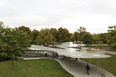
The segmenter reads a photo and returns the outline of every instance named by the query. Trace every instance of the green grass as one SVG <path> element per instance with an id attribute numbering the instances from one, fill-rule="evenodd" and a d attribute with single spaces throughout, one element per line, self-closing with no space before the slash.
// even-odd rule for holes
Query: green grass
<path id="1" fill-rule="evenodd" d="M 15 61 L 15 65 L 13 68 L 11 65 L 11 61 L 6 61 L 0 62 L 0 77 L 73 77 L 72 75 L 67 72 L 61 67 L 59 63 L 54 60 L 48 59 L 40 59 L 38 60 L 32 60 L 22 61 L 24 60 Z"/>
<path id="2" fill-rule="evenodd" d="M 91 59 L 81 59 L 83 60 L 90 63 L 98 66 L 105 69 L 106 70 L 110 72 L 116 76 L 116 55 L 110 55 L 113 56 L 109 58 L 105 58 Z"/>
<path id="3" fill-rule="evenodd" d="M 108 46 L 102 46 L 101 49 L 109 51 L 116 51 L 116 50 L 113 49 Z M 100 46 L 91 46 L 91 48 L 98 48 L 99 50 Z"/>

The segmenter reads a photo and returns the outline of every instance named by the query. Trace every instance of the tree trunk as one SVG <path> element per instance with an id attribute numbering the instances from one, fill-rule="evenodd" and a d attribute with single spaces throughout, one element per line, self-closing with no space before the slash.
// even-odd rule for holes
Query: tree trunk
<path id="1" fill-rule="evenodd" d="M 14 55 L 12 55 L 12 66 L 14 66 Z"/>

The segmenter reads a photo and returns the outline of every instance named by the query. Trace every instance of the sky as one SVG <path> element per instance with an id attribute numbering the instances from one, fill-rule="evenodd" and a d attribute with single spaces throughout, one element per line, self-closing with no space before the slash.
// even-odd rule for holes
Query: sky
<path id="1" fill-rule="evenodd" d="M 13 28 L 21 26 L 25 26 L 30 27 L 31 30 L 35 29 L 39 30 L 43 28 L 56 28 L 58 29 L 60 27 L 67 28 L 71 34 L 72 33 L 75 32 L 80 26 L 85 27 L 88 32 L 95 33 L 102 33 L 107 32 L 108 28 L 108 26 L 112 26 L 116 24 L 116 0 L 0 0 L 0 21 L 4 22 L 4 25 Z"/>

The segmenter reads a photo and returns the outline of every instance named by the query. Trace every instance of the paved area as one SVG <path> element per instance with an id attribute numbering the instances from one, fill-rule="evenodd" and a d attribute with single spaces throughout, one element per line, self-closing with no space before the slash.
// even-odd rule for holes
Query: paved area
<path id="1" fill-rule="evenodd" d="M 69 58 L 65 58 L 67 59 L 56 59 L 62 66 L 64 69 L 76 77 L 102 77 L 101 74 L 104 75 L 106 76 L 104 77 L 116 77 L 114 76 L 110 73 L 106 71 L 105 70 L 93 65 L 89 64 L 90 68 L 90 72 L 89 70 L 90 75 L 89 76 L 86 72 L 86 65 L 87 63 L 80 60 L 76 61 L 76 60 Z"/>
<path id="2" fill-rule="evenodd" d="M 77 49 L 71 48 L 66 48 L 70 46 L 70 43 L 65 43 L 60 47 L 65 47 L 65 49 L 57 49 L 45 47 L 42 46 L 32 45 L 32 49 L 34 49 L 39 50 L 37 49 L 44 50 L 51 50 L 58 53 L 58 54 L 62 54 L 63 55 L 68 56 L 68 57 L 55 59 L 56 60 L 59 62 L 64 69 L 76 77 L 116 77 L 114 76 L 110 73 L 101 68 L 91 64 L 89 64 L 90 68 L 90 72 L 89 70 L 90 75 L 87 75 L 86 70 L 86 65 L 87 63 L 80 60 L 75 61 L 77 60 L 73 59 L 78 57 L 79 58 L 106 58 L 103 56 L 109 57 L 109 55 L 105 55 L 101 53 L 100 54 L 98 53 L 92 53 L 82 52 L 78 52 Z M 102 50 L 103 52 L 112 54 L 116 54 L 116 53 L 108 51 L 104 51 Z M 67 58 L 69 57 L 73 57 L 71 58 Z M 94 50 L 96 49 L 91 48 Z M 39 59 L 41 59 L 40 56 Z M 48 56 L 47 58 L 49 58 Z M 104 75 L 106 76 L 103 76 Z"/>
<path id="3" fill-rule="evenodd" d="M 86 65 L 87 63 L 78 59 L 78 60 L 73 59 L 75 58 L 70 58 L 67 57 L 63 58 L 55 58 L 56 62 L 57 60 L 65 70 L 73 75 L 73 76 L 78 77 L 116 77 L 114 76 L 110 73 L 101 68 L 98 67 L 91 64 L 89 64 L 90 67 L 89 76 L 86 72 Z M 54 59 L 51 57 L 36 57 L 34 58 L 26 58 L 23 60 L 36 59 L 47 59 L 45 58 L 50 59 Z M 101 76 L 100 73 L 103 75 L 104 75 L 106 76 Z"/>

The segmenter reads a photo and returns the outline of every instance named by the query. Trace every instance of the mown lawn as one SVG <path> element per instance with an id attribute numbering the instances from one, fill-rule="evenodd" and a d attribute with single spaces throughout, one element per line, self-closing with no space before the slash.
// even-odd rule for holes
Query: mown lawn
<path id="1" fill-rule="evenodd" d="M 108 46 L 102 46 L 101 49 L 109 51 L 116 51 L 116 50 L 113 49 Z M 98 48 L 99 50 L 100 46 L 91 46 L 91 48 Z"/>
<path id="2" fill-rule="evenodd" d="M 0 62 L 0 77 L 73 77 L 73 76 L 64 70 L 59 63 L 54 60 L 48 59 L 41 59 L 37 60 L 29 60 L 25 61 L 23 60 L 15 61 L 15 64 L 13 68 L 11 65 L 11 61 L 6 61 Z"/>
<path id="3" fill-rule="evenodd" d="M 105 69 L 106 70 L 110 72 L 116 76 L 116 55 L 110 55 L 113 57 L 107 58 L 103 58 L 89 59 L 83 59 L 83 60 L 95 65 L 96 65 L 100 67 Z"/>

